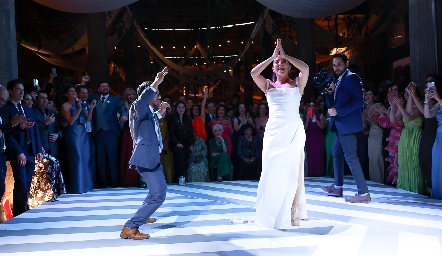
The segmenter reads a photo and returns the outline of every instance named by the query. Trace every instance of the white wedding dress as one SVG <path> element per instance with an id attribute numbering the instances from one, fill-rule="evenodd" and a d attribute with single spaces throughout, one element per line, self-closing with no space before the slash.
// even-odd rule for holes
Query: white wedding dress
<path id="1" fill-rule="evenodd" d="M 256 215 L 253 219 L 254 223 L 268 228 L 281 229 L 291 227 L 291 210 L 293 201 L 295 197 L 298 185 L 298 179 L 301 179 L 302 188 L 300 188 L 299 199 L 301 210 L 301 219 L 307 218 L 304 181 L 304 148 L 306 137 L 303 123 L 299 114 L 299 107 L 301 98 L 301 94 L 298 87 L 292 88 L 272 88 L 267 90 L 267 99 L 269 107 L 269 117 L 264 134 L 262 158 L 262 172 L 258 186 L 257 192 L 256 209 Z"/>

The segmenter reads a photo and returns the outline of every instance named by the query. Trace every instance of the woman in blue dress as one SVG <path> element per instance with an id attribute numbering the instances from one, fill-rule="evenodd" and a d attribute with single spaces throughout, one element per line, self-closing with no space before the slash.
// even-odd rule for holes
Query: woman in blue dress
<path id="1" fill-rule="evenodd" d="M 435 142 L 433 146 L 432 153 L 432 169 L 431 173 L 432 177 L 432 188 L 431 193 L 433 198 L 442 199 L 442 161 L 440 157 L 442 153 L 442 100 L 440 96 L 440 92 L 442 92 L 442 85 L 439 79 L 437 82 L 431 82 L 427 83 L 427 89 L 425 90 L 424 113 L 425 118 L 431 118 L 435 116 L 438 122 L 438 126 L 437 131 Z"/>
<path id="2" fill-rule="evenodd" d="M 70 182 L 70 193 L 83 193 L 91 191 L 93 188 L 93 174 L 89 164 L 89 159 L 91 154 L 89 146 L 90 144 L 90 139 L 86 130 L 86 122 L 91 120 L 92 116 L 92 112 L 97 102 L 93 101 L 88 112 L 82 109 L 81 100 L 78 99 L 76 90 L 74 86 L 70 85 L 65 88 L 65 96 L 67 97 L 67 101 L 61 106 L 61 114 L 63 118 L 67 123 L 67 126 L 64 131 L 65 135 L 66 145 L 68 153 L 68 158 Z"/>

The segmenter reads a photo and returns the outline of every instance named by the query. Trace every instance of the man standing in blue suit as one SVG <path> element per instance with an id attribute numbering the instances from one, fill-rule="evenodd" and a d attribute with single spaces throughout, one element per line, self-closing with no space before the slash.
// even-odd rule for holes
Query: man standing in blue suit
<path id="1" fill-rule="evenodd" d="M 23 122 L 25 127 L 26 125 L 24 121 L 26 117 L 17 115 L 11 118 L 10 122 L 6 122 L 8 118 L 4 115 L 6 115 L 2 108 L 8 100 L 9 94 L 5 86 L 0 85 L 0 200 L 2 199 L 5 192 L 5 180 L 7 168 L 6 164 L 5 149 L 6 148 L 5 141 L 5 134 L 11 132 L 14 128 L 14 127 Z"/>
<path id="2" fill-rule="evenodd" d="M 166 191 L 167 185 L 163 171 L 163 167 L 160 163 L 160 154 L 163 148 L 160 129 L 158 121 L 169 106 L 168 102 L 161 102 L 158 98 L 158 85 L 163 81 L 164 77 L 167 73 L 167 67 L 157 74 L 154 82 L 144 82 L 137 88 L 138 99 L 132 103 L 129 116 L 129 125 L 131 134 L 133 141 L 133 151 L 129 164 L 135 166 L 140 174 L 146 182 L 149 192 L 142 205 L 131 219 L 126 222 L 120 234 L 120 238 L 129 239 L 140 240 L 149 238 L 151 236 L 139 232 L 138 227 L 146 223 L 156 222 L 156 218 L 149 218 L 162 204 L 166 197 Z"/>
<path id="3" fill-rule="evenodd" d="M 330 195 L 340 197 L 344 196 L 343 195 L 344 158 L 347 163 L 353 176 L 359 192 L 354 196 L 346 197 L 345 201 L 353 203 L 369 203 L 371 199 L 357 154 L 357 134 L 363 131 L 362 115 L 363 109 L 363 87 L 361 78 L 356 74 L 351 72 L 348 68 L 349 64 L 346 54 L 337 54 L 333 56 L 333 68 L 335 73 L 338 77 L 334 89 L 329 98 L 331 107 L 327 110 L 331 117 L 330 126 L 332 132 L 336 132 L 332 153 L 334 162 L 334 184 L 330 186 L 323 186 L 322 189 Z"/>
<path id="4" fill-rule="evenodd" d="M 47 109 L 48 101 L 48 97 L 47 93 L 43 91 L 39 91 L 37 95 L 36 104 L 33 108 L 35 115 L 38 128 L 40 135 L 40 139 L 43 147 L 46 153 L 55 157 L 58 157 L 58 145 L 57 140 L 62 137 L 62 132 L 58 124 L 58 118 L 54 110 Z"/>
<path id="5" fill-rule="evenodd" d="M 35 165 L 35 158 L 39 161 L 43 159 L 41 142 L 38 128 L 35 124 L 36 120 L 34 112 L 31 108 L 21 104 L 24 93 L 24 86 L 20 80 L 13 80 L 7 83 L 7 87 L 10 97 L 10 99 L 3 108 L 7 119 L 11 120 L 13 117 L 23 115 L 28 121 L 30 125 L 24 129 L 16 128 L 14 132 L 6 137 L 6 146 L 8 151 L 7 158 L 10 161 L 13 172 L 14 180 L 13 203 L 13 211 L 15 217 L 28 210 L 27 200 L 30 189 L 32 177 L 34 173 Z"/>
<path id="6" fill-rule="evenodd" d="M 96 100 L 97 103 L 93 113 L 95 134 L 96 134 L 96 145 L 98 169 L 97 182 L 98 187 L 105 187 L 109 186 L 116 187 L 118 180 L 118 170 L 117 153 L 118 137 L 120 133 L 120 127 L 119 122 L 124 123 L 127 119 L 126 112 L 120 97 L 109 94 L 110 89 L 108 83 L 100 83 L 99 88 L 100 94 L 93 95 L 92 100 Z M 120 114 L 120 120 L 118 120 L 117 114 Z M 110 175 L 108 175 L 108 166 L 109 170 Z"/>

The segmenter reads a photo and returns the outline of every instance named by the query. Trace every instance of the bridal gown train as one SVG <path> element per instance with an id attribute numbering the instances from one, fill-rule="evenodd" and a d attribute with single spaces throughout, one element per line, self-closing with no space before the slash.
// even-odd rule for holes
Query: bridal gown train
<path id="1" fill-rule="evenodd" d="M 256 215 L 253 219 L 256 224 L 269 228 L 280 229 L 291 227 L 291 209 L 295 196 L 299 197 L 299 203 L 301 210 L 301 219 L 307 218 L 304 181 L 304 148 L 306 137 L 304 126 L 299 114 L 299 108 L 301 96 L 298 86 L 293 88 L 272 88 L 267 91 L 267 99 L 269 107 L 269 118 L 267 123 L 263 141 L 262 164 L 262 172 L 257 190 Z M 297 196 L 298 181 L 301 186 Z"/>

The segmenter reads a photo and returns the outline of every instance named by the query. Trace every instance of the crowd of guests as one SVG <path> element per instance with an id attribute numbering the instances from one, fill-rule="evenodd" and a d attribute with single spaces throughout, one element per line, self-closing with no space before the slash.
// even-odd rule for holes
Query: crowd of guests
<path id="1" fill-rule="evenodd" d="M 5 162 L 10 161 L 14 176 L 14 217 L 29 209 L 27 203 L 36 161 L 59 161 L 68 192 L 73 193 L 84 193 L 97 188 L 124 186 L 145 186 L 144 182 L 135 169 L 128 165 L 133 145 L 127 120 L 130 107 L 137 97 L 134 88 L 127 88 L 121 98 L 110 93 L 110 86 L 107 82 L 100 83 L 96 94 L 92 94 L 87 84 L 90 78 L 84 77 L 82 83 L 66 86 L 62 98 L 53 94 L 52 82 L 54 78 L 51 74 L 48 84 L 42 89 L 38 88 L 31 92 L 25 92 L 23 84 L 20 80 L 11 80 L 6 87 L 0 85 L 0 115 L 2 119 L 0 142 L 0 150 Z M 424 94 L 420 94 L 415 84 L 385 83 L 377 88 L 369 88 L 364 91 L 365 106 L 363 114 L 364 132 L 358 136 L 358 155 L 367 180 L 391 185 L 410 191 L 429 195 L 442 199 L 442 165 L 439 159 L 442 145 L 442 115 L 441 104 L 442 80 L 436 75 L 428 75 Z M 159 100 L 168 102 L 170 106 L 159 123 L 162 136 L 163 149 L 161 158 L 167 182 L 183 185 L 187 182 L 195 182 L 249 179 L 256 180 L 260 178 L 263 138 L 268 116 L 268 107 L 266 101 L 246 107 L 235 93 L 232 99 L 220 102 L 208 101 L 206 87 L 201 104 L 195 105 L 193 99 L 181 94 L 176 100 L 169 95 L 159 96 Z M 329 131 L 329 116 L 327 112 L 326 95 L 314 94 L 301 102 L 300 111 L 306 133 L 306 158 L 305 171 L 307 176 L 333 176 L 332 147 L 335 135 Z M 0 193 L 4 193 L 5 164 L 0 163 L 2 169 Z M 55 181 L 57 192 L 65 191 L 64 184 Z"/>
<path id="2" fill-rule="evenodd" d="M 442 167 L 440 158 L 442 143 L 442 101 L 440 95 L 442 91 L 442 81 L 438 75 L 427 75 L 424 90 L 420 91 L 416 84 L 411 82 L 407 84 L 402 82 L 394 83 L 388 81 L 382 83 L 378 88 L 365 88 L 364 93 L 364 106 L 363 117 L 364 131 L 358 135 L 358 157 L 364 172 L 365 178 L 375 182 L 394 186 L 398 188 L 421 194 L 430 195 L 435 198 L 442 199 Z M 327 112 L 326 99 L 327 95 L 320 94 L 311 96 L 308 102 L 302 102 L 300 109 L 306 131 L 306 153 L 307 159 L 306 172 L 307 176 L 333 176 L 333 168 L 332 147 L 335 135 L 329 131 L 329 117 Z"/>

